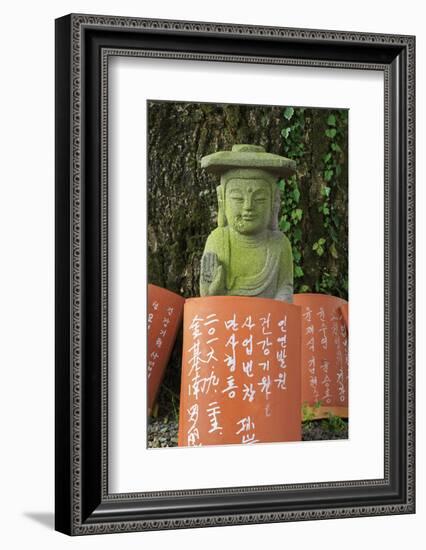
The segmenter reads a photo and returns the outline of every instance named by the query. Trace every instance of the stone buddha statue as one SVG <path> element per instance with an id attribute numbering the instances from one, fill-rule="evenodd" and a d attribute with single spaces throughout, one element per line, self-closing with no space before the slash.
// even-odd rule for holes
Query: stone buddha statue
<path id="1" fill-rule="evenodd" d="M 201 161 L 201 166 L 211 172 L 220 175 L 220 184 L 217 188 L 218 202 L 218 226 L 209 236 L 206 242 L 201 262 L 200 289 L 201 296 L 225 295 L 266 297 L 291 303 L 293 294 L 293 261 L 291 245 L 287 237 L 278 230 L 278 215 L 280 203 L 280 191 L 277 185 L 277 177 L 287 177 L 295 172 L 295 162 L 284 157 L 266 152 L 262 146 L 240 144 L 232 146 L 232 151 L 222 151 L 203 157 Z"/>

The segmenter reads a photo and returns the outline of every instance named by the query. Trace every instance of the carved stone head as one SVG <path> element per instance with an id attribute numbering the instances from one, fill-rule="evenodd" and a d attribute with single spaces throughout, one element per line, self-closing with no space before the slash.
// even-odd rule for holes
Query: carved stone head
<path id="1" fill-rule="evenodd" d="M 221 184 L 217 187 L 218 207 L 218 227 L 229 225 L 240 234 L 254 235 L 267 229 L 278 230 L 278 215 L 280 203 L 280 193 L 276 182 L 278 177 L 291 175 L 295 170 L 295 164 L 292 160 L 266 152 L 262 146 L 240 144 L 232 146 L 232 151 L 222 151 L 202 158 L 201 165 L 208 170 L 221 176 Z"/>

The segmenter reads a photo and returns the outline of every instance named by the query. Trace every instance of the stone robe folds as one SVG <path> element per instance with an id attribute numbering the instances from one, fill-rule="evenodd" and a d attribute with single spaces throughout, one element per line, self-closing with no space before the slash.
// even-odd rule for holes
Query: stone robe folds
<path id="1" fill-rule="evenodd" d="M 279 231 L 267 230 L 266 238 L 250 247 L 249 255 L 265 255 L 262 267 L 257 273 L 249 275 L 239 271 L 233 256 L 233 250 L 231 230 L 228 226 L 216 228 L 209 236 L 205 246 L 204 253 L 209 252 L 216 254 L 220 263 L 226 270 L 225 295 L 255 296 L 285 301 L 291 303 L 293 292 L 293 263 L 291 245 L 287 237 Z M 208 284 L 201 283 L 201 296 L 208 295 Z M 239 254 L 244 253 L 239 244 Z"/>

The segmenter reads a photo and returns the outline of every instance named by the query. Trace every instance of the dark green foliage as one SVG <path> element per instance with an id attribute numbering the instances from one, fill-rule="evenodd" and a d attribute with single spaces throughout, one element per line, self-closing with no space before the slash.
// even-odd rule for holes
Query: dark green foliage
<path id="1" fill-rule="evenodd" d="M 347 428 L 347 423 L 340 417 L 331 413 L 328 413 L 327 418 L 322 421 L 321 425 L 324 430 L 326 430 L 337 433 L 344 432 Z"/>
<path id="2" fill-rule="evenodd" d="M 302 422 L 305 423 L 309 423 L 313 421 L 316 417 L 316 414 L 318 410 L 321 406 L 321 401 L 318 401 L 311 406 L 306 402 L 303 403 L 302 408 Z"/>
<path id="3" fill-rule="evenodd" d="M 282 154 L 297 161 L 297 174 L 286 181 L 281 180 L 279 184 L 283 192 L 280 228 L 290 239 L 293 248 L 294 264 L 295 292 L 312 292 L 329 294 L 348 299 L 348 221 L 347 212 L 348 190 L 347 182 L 348 138 L 348 114 L 346 110 L 311 109 L 287 107 L 283 109 Z"/>

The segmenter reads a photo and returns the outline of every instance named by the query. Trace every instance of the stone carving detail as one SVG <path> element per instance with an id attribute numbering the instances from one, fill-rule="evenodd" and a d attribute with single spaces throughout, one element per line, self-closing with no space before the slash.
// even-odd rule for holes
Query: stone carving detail
<path id="1" fill-rule="evenodd" d="M 278 177 L 288 176 L 295 172 L 295 162 L 284 157 L 265 152 L 262 146 L 239 144 L 233 146 L 232 151 L 221 151 L 202 158 L 201 165 L 212 173 L 220 175 L 221 182 L 217 189 L 218 199 L 218 227 L 208 236 L 201 263 L 200 291 L 201 296 L 230 295 L 266 297 L 291 303 L 293 292 L 293 262 L 291 245 L 287 237 L 278 230 L 278 215 L 280 203 L 280 193 L 277 183 Z"/>

